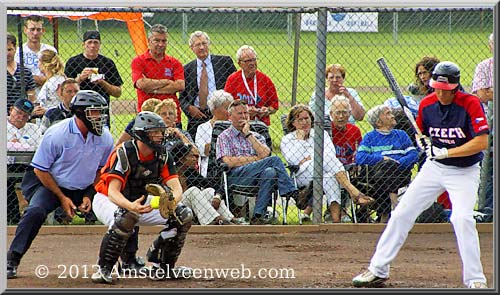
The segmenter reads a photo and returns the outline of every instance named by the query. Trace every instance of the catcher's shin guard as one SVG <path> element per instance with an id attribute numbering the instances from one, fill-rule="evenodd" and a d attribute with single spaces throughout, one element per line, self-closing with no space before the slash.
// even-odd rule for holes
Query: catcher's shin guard
<path id="1" fill-rule="evenodd" d="M 134 229 L 135 224 L 139 221 L 139 215 L 121 208 L 115 212 L 115 221 L 111 228 L 107 231 L 102 240 L 99 255 L 98 265 L 103 268 L 110 272 L 117 261 Z"/>
<path id="2" fill-rule="evenodd" d="M 168 270 L 173 270 L 176 262 L 181 252 L 184 245 L 187 233 L 191 227 L 192 223 L 192 219 L 193 215 L 191 209 L 182 204 L 179 204 L 176 209 L 176 219 L 167 221 L 167 224 L 171 222 L 176 226 L 177 230 L 177 235 L 174 237 L 165 241 L 161 246 L 161 250 L 160 259 L 161 265 L 164 269 L 168 266 Z"/>

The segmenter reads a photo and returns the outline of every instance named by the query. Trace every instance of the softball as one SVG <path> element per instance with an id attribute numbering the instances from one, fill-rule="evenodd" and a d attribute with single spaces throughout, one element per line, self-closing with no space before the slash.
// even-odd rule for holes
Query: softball
<path id="1" fill-rule="evenodd" d="M 160 196 L 153 196 L 150 203 L 151 208 L 156 209 L 160 208 L 159 207 Z"/>

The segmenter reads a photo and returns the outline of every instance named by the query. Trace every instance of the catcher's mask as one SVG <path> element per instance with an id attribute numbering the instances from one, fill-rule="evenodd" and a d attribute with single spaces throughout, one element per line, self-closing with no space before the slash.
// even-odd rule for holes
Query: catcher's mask
<path id="1" fill-rule="evenodd" d="M 131 131 L 131 136 L 136 139 L 142 142 L 158 153 L 156 154 L 162 155 L 166 153 L 165 138 L 164 134 L 167 127 L 162 118 L 158 114 L 148 111 L 141 111 L 137 116 L 135 120 L 134 125 Z"/>
<path id="2" fill-rule="evenodd" d="M 445 61 L 437 64 L 433 70 L 432 77 L 429 84 L 432 88 L 446 90 L 452 90 L 456 89 L 459 85 L 460 81 L 460 71 L 459 67 L 455 64 L 449 61 Z"/>
<path id="3" fill-rule="evenodd" d="M 89 130 L 92 133 L 99 136 L 103 134 L 103 128 L 106 122 L 107 118 L 108 109 L 108 105 L 105 99 L 98 93 L 92 90 L 80 90 L 72 99 L 70 104 L 70 108 L 71 112 L 84 122 L 85 125 Z"/>

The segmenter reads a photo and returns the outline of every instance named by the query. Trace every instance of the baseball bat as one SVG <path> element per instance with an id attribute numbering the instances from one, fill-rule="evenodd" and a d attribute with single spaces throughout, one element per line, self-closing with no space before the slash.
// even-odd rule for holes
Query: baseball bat
<path id="1" fill-rule="evenodd" d="M 382 73 L 391 87 L 391 89 L 399 103 L 403 109 L 405 116 L 409 119 L 412 124 L 412 126 L 417 134 L 421 136 L 421 132 L 416 123 L 415 119 L 413 115 L 409 109 L 403 94 L 397 82 L 388 66 L 383 57 L 376 60 Z"/>

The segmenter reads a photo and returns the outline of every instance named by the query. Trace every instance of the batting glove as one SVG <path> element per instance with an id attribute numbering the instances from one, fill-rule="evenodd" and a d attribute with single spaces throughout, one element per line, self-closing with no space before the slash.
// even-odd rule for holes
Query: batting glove
<path id="1" fill-rule="evenodd" d="M 420 149 L 420 150 L 424 151 L 428 148 L 427 147 L 432 145 L 430 138 L 424 135 L 422 136 L 418 136 L 417 134 L 416 139 L 416 141 L 418 146 Z"/>
<path id="2" fill-rule="evenodd" d="M 448 158 L 448 149 L 446 148 L 440 148 L 436 147 L 431 145 L 427 146 L 425 150 L 427 158 L 431 160 L 439 160 L 443 159 Z"/>

